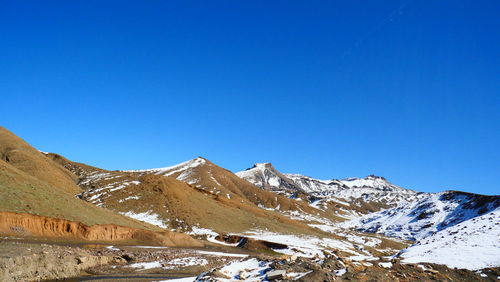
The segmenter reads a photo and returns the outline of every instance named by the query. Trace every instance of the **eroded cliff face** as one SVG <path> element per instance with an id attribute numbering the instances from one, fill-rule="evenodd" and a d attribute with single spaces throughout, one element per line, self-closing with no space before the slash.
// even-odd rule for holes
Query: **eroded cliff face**
<path id="1" fill-rule="evenodd" d="M 138 243 L 180 247 L 195 247 L 204 246 L 201 242 L 190 237 L 189 235 L 167 231 L 163 232 L 157 232 L 109 224 L 88 226 L 79 222 L 30 214 L 7 212 L 0 212 L 0 233 L 17 236 L 31 236 L 52 237 L 65 238 L 89 241 L 108 241 L 112 242 L 121 241 L 135 241 Z"/>

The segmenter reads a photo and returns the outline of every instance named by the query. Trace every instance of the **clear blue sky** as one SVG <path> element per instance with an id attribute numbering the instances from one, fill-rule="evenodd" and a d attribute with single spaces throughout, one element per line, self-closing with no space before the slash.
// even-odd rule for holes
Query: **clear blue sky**
<path id="1" fill-rule="evenodd" d="M 455 0 L 403 1 L 48 1 L 4 1 L 0 2 L 0 123 L 41 150 L 59 153 L 71 159 L 109 169 L 134 169 L 167 166 L 199 156 L 203 156 L 232 171 L 242 170 L 257 162 L 271 161 L 280 171 L 304 174 L 324 179 L 375 174 L 384 176 L 395 184 L 422 191 L 453 189 L 500 195 L 500 36 L 500 1 Z"/>

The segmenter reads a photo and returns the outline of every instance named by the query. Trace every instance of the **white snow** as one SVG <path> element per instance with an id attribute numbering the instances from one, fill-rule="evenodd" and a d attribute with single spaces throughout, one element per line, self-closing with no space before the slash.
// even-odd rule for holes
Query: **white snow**
<path id="1" fill-rule="evenodd" d="M 297 280 L 314 271 L 312 271 L 311 269 L 311 271 L 303 272 L 294 272 L 286 273 L 286 277 L 291 279 L 293 280 Z"/>
<path id="2" fill-rule="evenodd" d="M 168 226 L 160 219 L 159 215 L 153 213 L 149 211 L 147 212 L 139 213 L 135 213 L 130 211 L 125 213 L 121 212 L 121 214 L 125 215 L 125 216 L 157 226 L 163 228 L 168 228 Z"/>
<path id="3" fill-rule="evenodd" d="M 181 172 L 191 168 L 194 168 L 198 166 L 202 165 L 206 163 L 206 160 L 200 157 L 193 159 L 173 166 L 158 168 L 149 169 L 135 170 L 125 170 L 125 172 L 151 172 L 157 174 L 161 174 L 167 176 L 169 176 L 178 172 Z"/>
<path id="4" fill-rule="evenodd" d="M 216 236 L 207 236 L 207 241 L 214 243 L 223 245 L 228 246 L 236 247 L 239 243 L 227 243 L 216 239 Z"/>
<path id="5" fill-rule="evenodd" d="M 243 254 L 227 253 L 222 252 L 208 251 L 196 251 L 197 253 L 205 255 L 217 256 L 232 257 L 242 257 L 240 258 L 248 257 L 248 255 L 247 254 Z"/>
<path id="6" fill-rule="evenodd" d="M 206 259 L 197 257 L 183 257 L 181 258 L 177 258 L 169 260 L 136 263 L 126 266 L 133 268 L 141 268 L 141 270 L 154 269 L 154 268 L 171 269 L 176 269 L 181 268 L 198 265 L 205 265 L 209 263 Z"/>
<path id="7" fill-rule="evenodd" d="M 171 260 L 167 260 L 163 262 L 163 269 L 174 269 L 192 266 L 196 265 L 200 265 L 200 266 L 209 264 L 207 263 L 209 262 L 205 259 L 196 257 L 184 257 L 180 258 L 176 258 Z"/>
<path id="8" fill-rule="evenodd" d="M 136 200 L 140 199 L 140 197 L 136 195 L 134 196 L 129 196 L 125 198 L 118 201 L 120 203 L 124 202 L 125 201 L 132 200 Z"/>
<path id="9" fill-rule="evenodd" d="M 264 231 L 250 231 L 240 236 L 281 244 L 287 245 L 289 248 L 281 249 L 274 249 L 274 251 L 288 255 L 295 255 L 301 257 L 324 257 L 324 251 L 334 249 L 343 251 L 355 255 L 359 255 L 359 253 L 354 250 L 354 246 L 349 242 L 330 238 L 324 238 L 302 235 L 295 235 L 281 234 Z"/>
<path id="10" fill-rule="evenodd" d="M 384 188 L 392 185 L 383 178 L 374 176 L 368 176 L 364 178 L 347 178 L 339 181 L 341 181 L 341 182 L 349 187 L 363 187 L 380 188 Z"/>
<path id="11" fill-rule="evenodd" d="M 420 240 L 414 245 L 402 251 L 400 254 L 404 262 L 412 263 L 425 262 L 441 264 L 445 264 L 451 267 L 464 268 L 471 270 L 475 270 L 490 267 L 496 267 L 500 266 L 500 207 L 494 211 L 468 220 L 440 231 L 424 239 Z"/>
<path id="12" fill-rule="evenodd" d="M 378 263 L 378 265 L 384 268 L 390 268 L 392 267 L 392 263 L 390 262 L 382 262 Z"/>
<path id="13" fill-rule="evenodd" d="M 342 268 L 344 269 L 335 270 L 335 274 L 338 276 L 340 276 L 344 275 L 347 271 L 347 270 L 346 268 Z"/>
<path id="14" fill-rule="evenodd" d="M 470 204 L 475 200 L 474 196 L 463 194 L 457 194 L 453 192 L 440 192 L 442 193 L 428 194 L 418 201 L 403 204 L 397 207 L 366 215 L 362 217 L 346 222 L 339 224 L 339 226 L 346 228 L 352 227 L 364 231 L 381 233 L 390 236 L 410 240 L 417 240 L 429 236 L 438 231 L 477 216 L 480 208 L 472 209 L 468 208 Z"/>
<path id="15" fill-rule="evenodd" d="M 161 263 L 158 261 L 155 261 L 151 262 L 146 262 L 136 263 L 129 265 L 128 266 L 128 267 L 135 268 L 141 268 L 145 270 L 147 269 L 160 268 L 162 267 Z"/>
<path id="16" fill-rule="evenodd" d="M 194 235 L 203 235 L 216 236 L 220 235 L 218 233 L 210 229 L 200 227 L 196 226 L 192 226 L 192 230 L 188 232 L 187 233 L 187 234 Z"/>
<path id="17" fill-rule="evenodd" d="M 227 246 L 232 246 L 234 247 L 238 245 L 238 243 L 227 243 L 223 241 L 217 240 L 216 237 L 220 235 L 219 234 L 211 229 L 203 228 L 197 226 L 193 226 L 191 231 L 187 232 L 187 234 L 193 235 L 206 236 L 207 241 Z"/>
<path id="18" fill-rule="evenodd" d="M 265 272 L 269 269 L 269 262 L 261 261 L 255 258 L 251 258 L 246 260 L 233 262 L 221 268 L 220 272 L 231 280 L 226 281 L 230 281 L 236 280 L 255 281 L 260 281 L 264 280 L 265 276 Z M 227 279 L 220 279 L 219 277 L 218 281 L 224 281 Z"/>

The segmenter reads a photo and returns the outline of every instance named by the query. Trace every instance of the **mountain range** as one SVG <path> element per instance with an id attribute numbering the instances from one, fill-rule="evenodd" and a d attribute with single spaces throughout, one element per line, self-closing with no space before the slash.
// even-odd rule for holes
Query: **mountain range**
<path id="1" fill-rule="evenodd" d="M 368 267 L 374 259 L 383 257 L 401 260 L 408 263 L 433 263 L 474 270 L 500 266 L 500 225 L 499 220 L 500 196 L 488 196 L 456 191 L 433 193 L 418 192 L 392 184 L 384 177 L 372 175 L 356 178 L 321 180 L 302 175 L 278 172 L 271 163 L 258 163 L 246 170 L 234 173 L 200 157 L 169 167 L 139 170 L 112 171 L 72 161 L 58 154 L 39 151 L 6 129 L 0 127 L 0 233 L 10 236 L 39 237 L 62 237 L 78 240 L 90 240 L 134 242 L 175 246 L 192 246 L 215 245 L 239 247 L 247 250 L 305 257 L 321 257 L 329 253 Z"/>

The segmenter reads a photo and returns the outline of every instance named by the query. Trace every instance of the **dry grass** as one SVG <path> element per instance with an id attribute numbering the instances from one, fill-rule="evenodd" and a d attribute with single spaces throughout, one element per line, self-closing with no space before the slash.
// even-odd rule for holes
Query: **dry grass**
<path id="1" fill-rule="evenodd" d="M 14 167 L 50 185 L 53 189 L 57 189 L 68 192 L 75 193 L 80 190 L 76 183 L 76 176 L 53 161 L 45 157 L 45 155 L 29 145 L 29 144 L 6 129 L 0 126 L 0 159 Z"/>
<path id="2" fill-rule="evenodd" d="M 81 188 L 75 184 L 78 177 L 31 146 L 24 141 L 0 126 L 0 211 L 7 211 L 21 213 L 27 213 L 64 219 L 81 222 L 89 225 L 98 224 L 113 224 L 159 231 L 157 227 L 128 218 L 103 208 L 98 207 L 75 197 L 76 193 L 81 192 Z"/>

